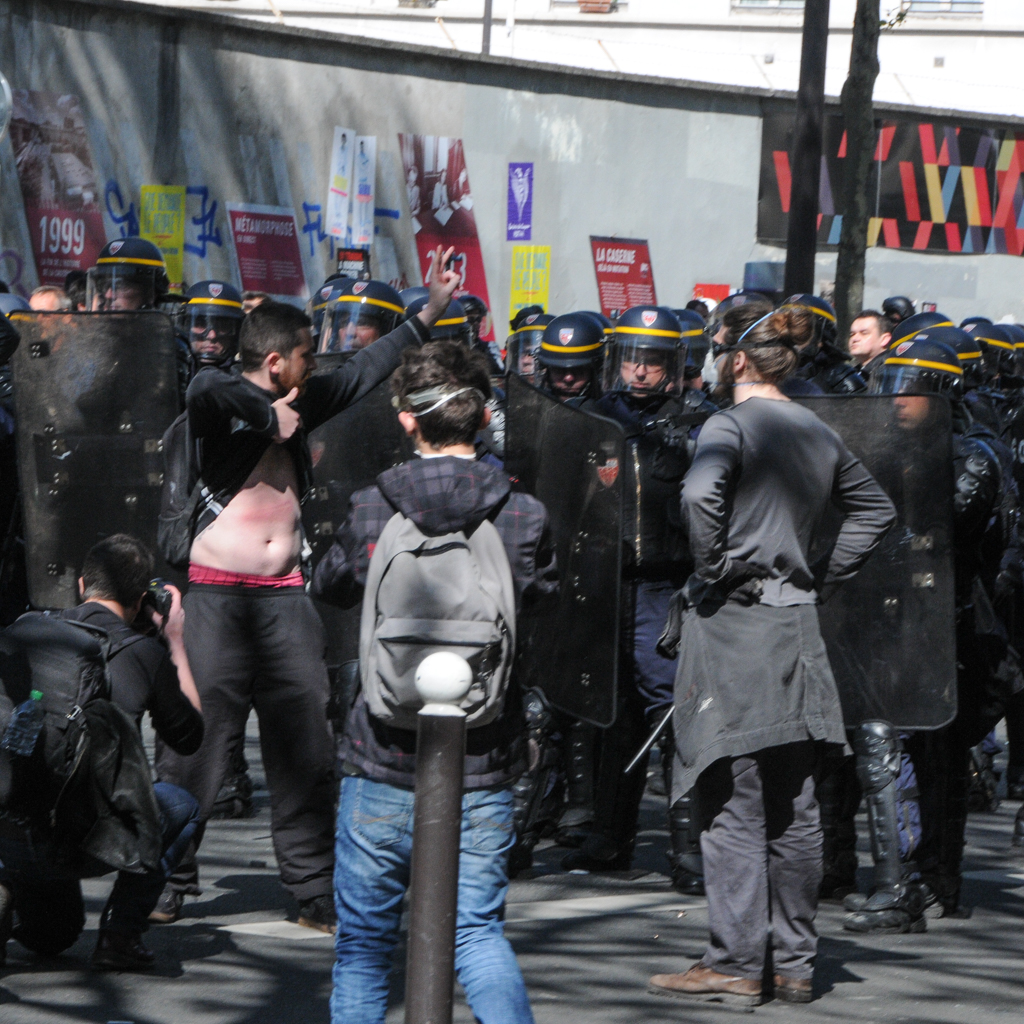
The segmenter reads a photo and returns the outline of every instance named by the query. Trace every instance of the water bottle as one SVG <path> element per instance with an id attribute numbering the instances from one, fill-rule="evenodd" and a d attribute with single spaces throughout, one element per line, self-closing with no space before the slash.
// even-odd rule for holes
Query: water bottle
<path id="1" fill-rule="evenodd" d="M 44 694 L 37 690 L 32 690 L 29 699 L 18 705 L 14 710 L 7 728 L 0 743 L 0 747 L 13 755 L 28 757 L 33 753 L 44 723 L 44 712 L 41 702 Z"/>

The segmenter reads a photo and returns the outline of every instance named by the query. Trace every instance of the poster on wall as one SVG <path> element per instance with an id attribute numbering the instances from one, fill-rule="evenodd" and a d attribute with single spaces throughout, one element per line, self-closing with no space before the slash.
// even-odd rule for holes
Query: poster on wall
<path id="1" fill-rule="evenodd" d="M 547 311 L 549 299 L 551 251 L 551 246 L 515 245 L 512 251 L 512 265 L 509 316 L 511 320 L 520 309 L 533 305 L 540 305 Z"/>
<path id="2" fill-rule="evenodd" d="M 306 298 L 308 294 L 303 270 L 294 211 L 288 207 L 226 203 L 242 290 L 260 291 L 285 298 Z"/>
<path id="3" fill-rule="evenodd" d="M 461 284 L 455 295 L 470 293 L 478 296 L 491 308 L 473 210 L 474 206 L 461 138 L 399 134 L 407 194 L 421 272 L 425 283 L 429 275 L 431 255 L 438 246 L 455 248 L 454 260 L 461 277 Z M 483 340 L 493 340 L 493 329 L 489 329 Z"/>
<path id="4" fill-rule="evenodd" d="M 344 244 L 348 233 L 353 171 L 355 156 L 356 136 L 353 130 L 335 126 L 331 154 L 328 195 L 326 205 L 326 229 L 329 234 Z"/>
<path id="5" fill-rule="evenodd" d="M 507 241 L 530 241 L 532 236 L 532 212 L 534 177 L 534 163 L 509 163 L 508 169 L 507 212 L 506 235 Z"/>
<path id="6" fill-rule="evenodd" d="M 164 259 L 171 290 L 181 289 L 183 277 L 183 259 L 186 207 L 186 186 L 173 186 L 146 185 L 141 187 L 140 222 L 140 236 L 150 241 L 160 249 Z"/>
<path id="7" fill-rule="evenodd" d="M 967 127 L 950 120 L 909 117 L 887 119 L 879 125 L 867 190 L 872 205 L 867 245 L 932 252 L 1024 254 L 1024 221 L 1021 217 L 1022 173 L 1024 169 L 1024 130 L 1001 126 Z M 785 245 L 791 192 L 792 115 L 765 115 L 763 124 L 757 237 L 764 243 Z M 825 117 L 819 198 L 818 246 L 838 246 L 842 226 L 846 136 L 841 115 L 831 114 Z"/>
<path id="8" fill-rule="evenodd" d="M 625 310 L 637 305 L 655 305 L 657 301 L 648 244 L 646 240 L 590 236 L 601 310 L 604 315 L 614 320 Z"/>
<path id="9" fill-rule="evenodd" d="M 95 172 L 79 98 L 75 95 L 23 90 L 14 90 L 10 137 L 39 280 L 41 284 L 63 285 L 67 273 L 73 270 L 84 270 L 92 266 L 106 242 Z"/>
<path id="10" fill-rule="evenodd" d="M 354 200 L 351 206 L 351 239 L 349 244 L 362 247 L 371 247 L 374 240 L 374 230 L 376 155 L 377 141 L 375 136 L 357 136 L 355 142 L 354 177 Z"/>

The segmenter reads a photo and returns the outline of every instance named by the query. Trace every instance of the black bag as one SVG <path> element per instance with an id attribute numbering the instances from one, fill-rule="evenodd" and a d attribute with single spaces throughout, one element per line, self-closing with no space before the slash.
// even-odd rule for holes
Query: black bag
<path id="1" fill-rule="evenodd" d="M 44 724 L 30 756 L 20 757 L 0 749 L 0 807 L 19 817 L 56 826 L 63 797 L 70 802 L 73 781 L 87 754 L 88 742 L 83 710 L 98 701 L 110 703 L 111 689 L 107 665 L 111 657 L 144 637 L 132 630 L 112 641 L 106 629 L 44 612 L 28 612 L 0 633 L 0 735 L 7 730 L 15 707 L 30 699 L 33 690 L 40 692 Z M 81 817 L 83 808 L 74 808 L 75 817 Z"/>
<path id="2" fill-rule="evenodd" d="M 196 448 L 191 436 L 187 411 L 180 414 L 167 429 L 163 436 L 164 471 L 157 531 L 157 541 L 160 552 L 167 564 L 176 569 L 186 569 L 198 516 L 208 493 L 199 476 Z"/>

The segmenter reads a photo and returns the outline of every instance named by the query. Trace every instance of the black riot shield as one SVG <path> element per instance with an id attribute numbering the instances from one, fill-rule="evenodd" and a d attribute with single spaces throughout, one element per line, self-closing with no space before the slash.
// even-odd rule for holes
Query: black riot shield
<path id="1" fill-rule="evenodd" d="M 411 458 L 414 451 L 413 443 L 403 430 L 392 405 L 390 383 L 385 381 L 357 402 L 311 432 L 309 440 L 314 470 L 315 491 L 303 508 L 304 528 L 313 552 L 312 556 L 314 567 L 331 545 L 335 531 L 347 516 L 350 496 L 353 492 L 372 485 L 380 473 Z M 327 636 L 328 664 L 334 666 L 358 657 L 359 609 L 343 610 L 317 602 Z M 351 357 L 352 353 L 318 355 L 316 373 L 330 372 Z"/>
<path id="2" fill-rule="evenodd" d="M 524 686 L 538 686 L 553 705 L 574 717 L 606 728 L 615 718 L 618 657 L 622 516 L 622 461 L 624 457 L 624 433 L 619 423 L 567 407 L 513 376 L 509 378 L 506 424 L 506 471 L 527 491 L 543 502 L 548 510 L 557 553 L 560 583 L 557 607 L 539 606 L 533 615 L 523 615 L 519 626 L 520 667 Z"/>
<path id="3" fill-rule="evenodd" d="M 876 396 L 798 398 L 838 433 L 892 499 L 898 512 L 898 521 L 856 577 L 842 586 L 818 611 L 821 625 L 848 728 L 868 719 L 884 719 L 905 730 L 934 730 L 952 721 L 957 709 L 953 537 L 953 472 L 950 406 L 942 396 Z M 841 517 L 836 513 L 827 532 L 827 544 L 811 554 L 815 560 L 829 556 Z"/>
<path id="4" fill-rule="evenodd" d="M 77 581 L 85 554 L 98 540 L 115 533 L 131 533 L 155 551 L 163 472 L 162 435 L 179 412 L 175 343 L 171 319 L 163 313 L 151 311 L 93 314 L 30 312 L 14 314 L 22 340 L 12 362 L 30 603 L 39 608 L 66 608 L 77 604 Z"/>

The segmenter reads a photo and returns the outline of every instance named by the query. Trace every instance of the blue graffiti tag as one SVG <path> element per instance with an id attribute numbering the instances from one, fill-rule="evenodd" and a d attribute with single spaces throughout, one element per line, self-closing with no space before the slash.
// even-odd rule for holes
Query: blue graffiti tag
<path id="1" fill-rule="evenodd" d="M 323 217 L 321 204 L 303 202 L 303 209 L 305 221 L 301 231 L 309 236 L 310 253 L 311 257 L 315 255 L 315 244 L 328 240 L 330 245 L 330 258 L 332 262 L 335 257 L 334 237 L 323 232 Z M 313 216 L 314 212 L 316 216 L 314 220 Z"/>
<path id="2" fill-rule="evenodd" d="M 13 268 L 13 273 L 5 280 L 12 292 L 24 298 L 28 298 L 28 292 L 22 282 L 22 276 L 24 269 L 24 263 L 20 253 L 12 249 L 0 251 L 0 268 L 9 262 Z M 1 274 L 0 279 L 5 279 Z"/>
<path id="3" fill-rule="evenodd" d="M 202 259 L 207 258 L 207 244 L 215 245 L 219 247 L 223 245 L 221 234 L 216 225 L 216 218 L 218 206 L 217 200 L 210 203 L 208 186 L 187 186 L 186 194 L 200 197 L 201 203 L 199 215 L 190 218 L 192 225 L 200 229 L 196 239 L 196 245 L 186 241 L 184 247 L 185 251 L 195 255 Z"/>
<path id="4" fill-rule="evenodd" d="M 121 237 L 136 237 L 139 233 L 139 223 L 135 203 L 129 203 L 125 209 L 124 199 L 118 184 L 113 178 L 106 182 L 105 193 L 105 201 L 107 213 L 118 228 Z M 116 210 L 112 201 L 116 202 Z"/>

